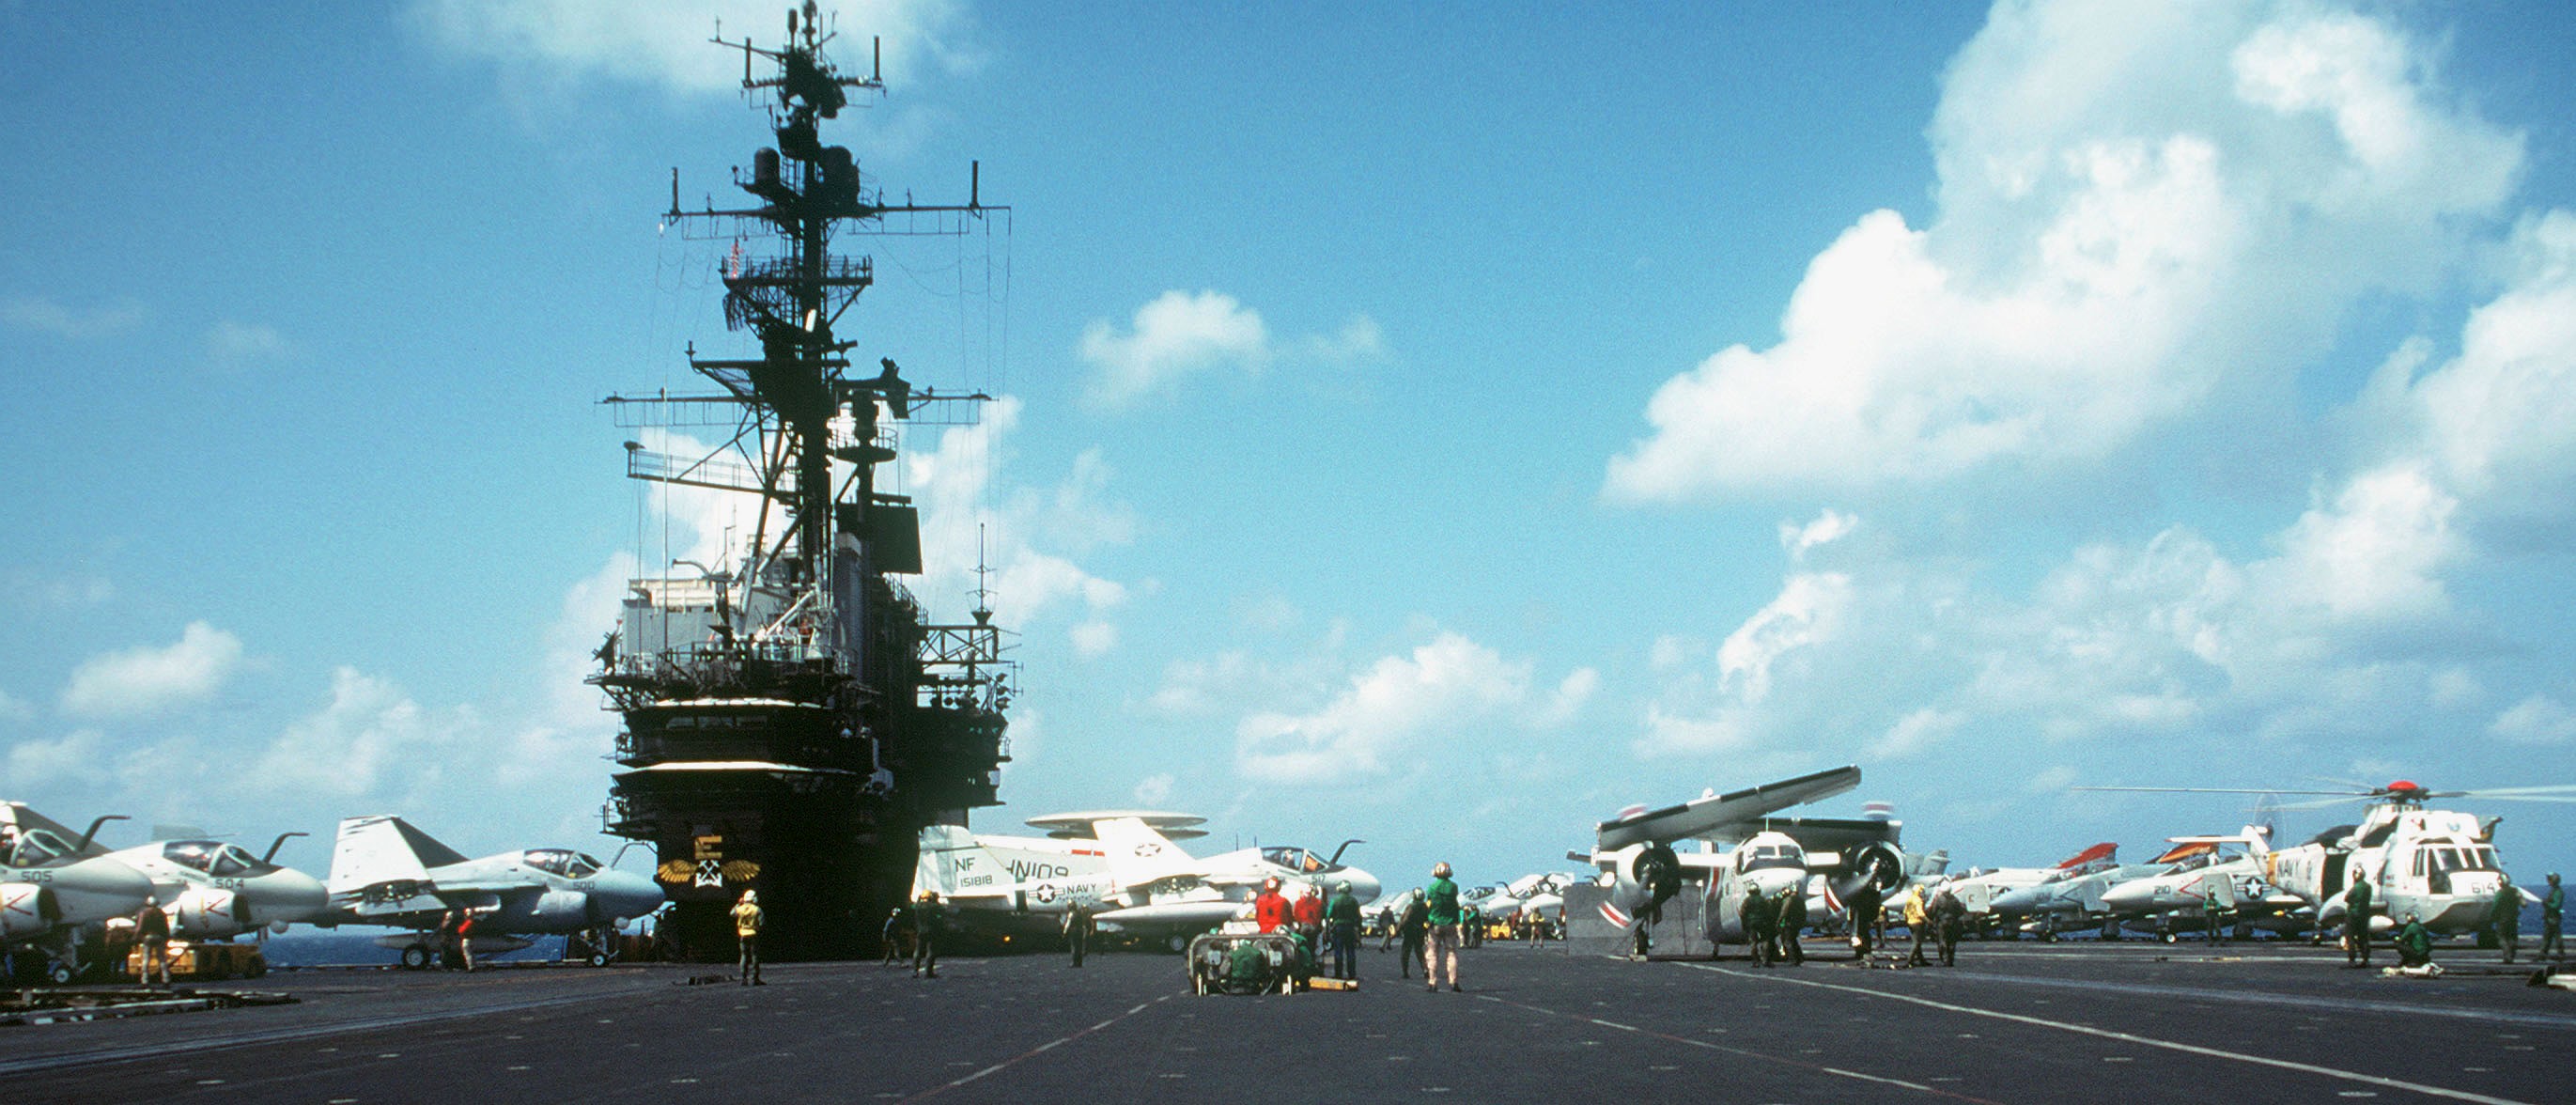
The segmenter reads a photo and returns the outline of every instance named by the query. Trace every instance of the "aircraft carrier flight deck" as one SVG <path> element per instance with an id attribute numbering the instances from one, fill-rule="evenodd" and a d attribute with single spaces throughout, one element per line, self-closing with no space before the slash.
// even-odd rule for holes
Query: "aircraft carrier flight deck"
<path id="1" fill-rule="evenodd" d="M 2481 1102 L 2564 1102 L 2576 1078 L 2576 994 L 2528 984 L 2530 968 L 2465 950 L 2443 957 L 2443 978 L 2392 978 L 2343 966 L 2339 951 L 2280 941 L 2232 945 L 1969 943 L 1955 968 L 1861 968 L 1826 941 L 1808 943 L 1822 955 L 1799 967 L 1759 968 L 1743 957 L 1634 961 L 1500 943 L 1465 953 L 1464 992 L 1428 992 L 1371 942 L 1358 991 L 1195 997 L 1176 955 L 1097 955 L 1079 970 L 1053 954 L 947 959 L 934 980 L 871 962 L 774 965 L 763 987 L 743 987 L 705 965 L 501 968 L 471 974 L 335 969 L 283 972 L 240 987 L 294 996 L 292 1004 L 0 1029 L 0 1072 L 56 1101 L 257 1101 L 343 1103 L 455 1101 L 1580 1101 L 1919 1102 L 2455 1100 Z"/>

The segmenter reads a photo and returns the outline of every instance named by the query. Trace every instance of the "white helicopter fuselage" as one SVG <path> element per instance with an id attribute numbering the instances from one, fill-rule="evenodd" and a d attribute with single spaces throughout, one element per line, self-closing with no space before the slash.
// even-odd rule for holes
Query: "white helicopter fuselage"
<path id="1" fill-rule="evenodd" d="M 2351 835 L 2338 841 L 2309 843 L 2273 854 L 2267 879 L 2318 908 L 2321 924 L 2341 924 L 2345 895 L 2353 884 L 2367 880 L 2374 891 L 2373 931 L 2387 931 L 2414 915 L 2431 931 L 2446 935 L 2473 932 L 2487 923 L 2493 901 L 2505 880 L 2497 850 L 2474 815 L 2395 802 L 2378 805 Z"/>

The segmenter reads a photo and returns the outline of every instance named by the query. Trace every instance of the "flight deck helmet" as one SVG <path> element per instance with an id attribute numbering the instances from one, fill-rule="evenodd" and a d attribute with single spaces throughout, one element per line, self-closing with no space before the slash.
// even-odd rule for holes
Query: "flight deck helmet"
<path id="1" fill-rule="evenodd" d="M 1450 864 L 1445 861 L 1435 862 L 1431 874 L 1436 878 L 1447 878 L 1451 876 L 1452 870 Z"/>

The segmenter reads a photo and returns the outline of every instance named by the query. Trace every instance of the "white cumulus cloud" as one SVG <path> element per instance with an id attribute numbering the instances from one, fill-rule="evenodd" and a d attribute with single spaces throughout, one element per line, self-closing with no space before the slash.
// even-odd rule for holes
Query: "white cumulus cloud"
<path id="1" fill-rule="evenodd" d="M 1323 783 L 1385 774 L 1404 766 L 1442 736 L 1464 740 L 1478 729 L 1502 723 L 1545 724 L 1568 718 L 1597 687 L 1597 675 L 1586 669 L 1572 673 L 1551 692 L 1533 687 L 1531 662 L 1514 661 L 1455 632 L 1444 632 L 1405 655 L 1386 656 L 1355 677 L 1327 704 L 1306 714 L 1264 710 L 1245 717 L 1237 727 L 1236 768 L 1251 780 L 1276 783 Z"/>
<path id="2" fill-rule="evenodd" d="M 141 647 L 92 657 L 76 667 L 61 697 L 61 708 L 70 715 L 103 718 L 143 718 L 156 716 L 210 699 L 243 664 L 243 645 L 236 636 L 200 621 L 187 625 L 180 640 L 166 647 Z"/>
<path id="3" fill-rule="evenodd" d="M 2562 745 L 2576 740 L 2576 712 L 2548 695 L 2533 695 L 2500 713 L 2489 726 L 2489 733 L 2499 739 L 2518 744 L 2539 745 Z"/>
<path id="4" fill-rule="evenodd" d="M 0 299 L 0 325 L 76 340 L 108 336 L 131 330 L 142 323 L 146 314 L 140 305 L 130 300 L 120 301 L 112 305 L 93 307 L 68 306 L 49 298 L 29 295 L 15 295 Z"/>
<path id="5" fill-rule="evenodd" d="M 2522 172 L 2522 140 L 2447 102 L 2422 47 L 2383 22 L 2297 3 L 2200 6 L 2042 3 L 1998 6 L 1988 27 L 1953 61 L 1930 133 L 1939 174 L 1935 217 L 1919 229 L 1891 210 L 1865 214 L 1815 258 L 1784 312 L 1776 345 L 1728 347 L 1662 385 L 1646 407 L 1651 433 L 1609 463 L 1604 492 L 1618 501 L 1685 500 L 1735 491 L 1801 491 L 1942 482 L 2006 464 L 2065 469 L 2092 465 L 2179 420 L 2232 416 L 2218 396 L 2258 396 L 2297 373 L 2358 294 L 2375 289 L 2412 289 L 2455 266 L 2466 250 L 2455 216 L 2495 213 Z"/>
<path id="6" fill-rule="evenodd" d="M 1346 365 L 1383 359 L 1387 351 L 1381 327 L 1367 316 L 1355 316 L 1338 331 L 1282 341 L 1274 336 L 1258 311 L 1223 293 L 1205 289 L 1194 294 L 1172 289 L 1137 309 L 1125 332 L 1107 320 L 1094 320 L 1086 327 L 1077 353 L 1093 370 L 1085 400 L 1099 408 L 1116 409 L 1177 390 L 1188 378 L 1227 368 L 1246 376 L 1258 375 L 1285 356 L 1322 364 Z"/>

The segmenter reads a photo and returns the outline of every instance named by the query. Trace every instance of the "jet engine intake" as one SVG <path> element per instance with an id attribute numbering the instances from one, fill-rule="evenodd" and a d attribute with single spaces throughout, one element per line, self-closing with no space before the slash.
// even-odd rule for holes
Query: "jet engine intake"
<path id="1" fill-rule="evenodd" d="M 247 919 L 247 904 L 232 890 L 200 886 L 191 888 L 174 899 L 167 910 L 175 934 L 191 938 L 228 937 L 252 928 Z"/>
<path id="2" fill-rule="evenodd" d="M 49 888 L 25 883 L 0 883 L 0 938 L 18 939 L 36 936 L 50 930 L 61 919 L 61 910 Z"/>
<path id="3" fill-rule="evenodd" d="M 593 927 L 600 922 L 591 907 L 591 896 L 581 891 L 549 890 L 536 899 L 531 911 L 535 927 L 546 932 L 571 932 Z"/>

